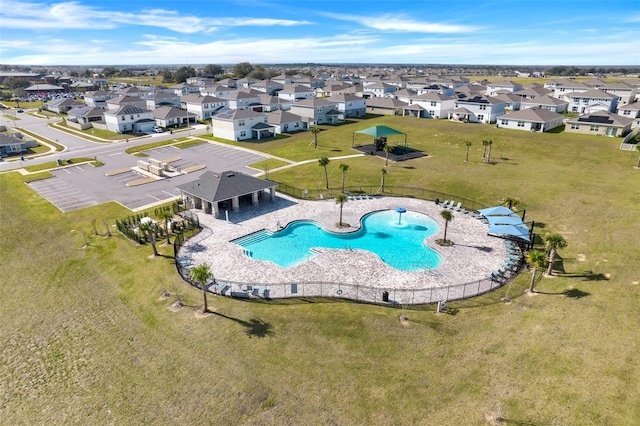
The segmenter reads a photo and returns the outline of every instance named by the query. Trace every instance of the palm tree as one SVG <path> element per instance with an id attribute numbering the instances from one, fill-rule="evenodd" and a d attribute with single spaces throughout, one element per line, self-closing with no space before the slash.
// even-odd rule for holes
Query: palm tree
<path id="1" fill-rule="evenodd" d="M 532 276 L 529 288 L 529 292 L 534 292 L 534 287 L 537 269 L 544 267 L 545 261 L 546 261 L 546 257 L 544 253 L 538 250 L 531 250 L 527 255 L 527 261 L 531 268 Z"/>
<path id="2" fill-rule="evenodd" d="M 386 157 L 385 166 L 388 166 L 388 162 L 389 154 L 393 149 L 393 148 L 391 145 L 387 144 L 385 144 L 383 148 L 384 153 L 385 151 Z"/>
<path id="3" fill-rule="evenodd" d="M 483 140 L 482 142 L 483 146 L 483 155 L 482 153 L 483 158 L 486 158 L 486 153 L 488 145 L 488 141 L 487 140 Z"/>
<path id="4" fill-rule="evenodd" d="M 343 213 L 343 206 L 345 202 L 347 202 L 348 199 L 346 195 L 341 193 L 336 196 L 336 204 L 340 204 L 340 209 L 339 226 L 343 225 L 342 221 Z"/>
<path id="5" fill-rule="evenodd" d="M 449 210 L 442 210 L 440 214 L 443 219 L 445 220 L 445 224 L 444 237 L 443 241 L 446 245 L 447 241 L 447 233 L 448 223 L 454 218 L 453 213 Z"/>
<path id="6" fill-rule="evenodd" d="M 206 284 L 209 280 L 209 279 L 213 278 L 213 274 L 208 263 L 204 263 L 193 267 L 190 271 L 190 276 L 193 281 L 200 284 L 203 291 L 204 304 L 203 307 L 203 312 L 208 312 L 207 295 L 206 288 Z"/>
<path id="7" fill-rule="evenodd" d="M 326 184 L 326 189 L 329 189 L 328 177 L 327 170 L 327 166 L 330 162 L 330 160 L 325 156 L 326 157 L 321 157 L 318 161 L 319 165 L 323 167 L 324 169 L 325 178 Z"/>
<path id="8" fill-rule="evenodd" d="M 385 175 L 388 173 L 386 169 L 384 168 L 382 168 L 381 171 L 381 192 L 384 192 L 385 180 Z"/>
<path id="9" fill-rule="evenodd" d="M 167 238 L 167 244 L 170 244 L 170 235 L 169 224 L 170 222 L 173 218 L 173 214 L 171 211 L 162 209 L 157 215 L 156 218 L 164 222 L 164 227 Z"/>
<path id="10" fill-rule="evenodd" d="M 465 140 L 464 143 L 466 147 L 466 160 L 464 161 L 468 162 L 468 160 L 470 148 L 472 146 L 472 142 L 468 140 Z"/>
<path id="11" fill-rule="evenodd" d="M 344 194 L 345 184 L 345 176 L 346 172 L 350 169 L 349 165 L 345 164 L 346 163 L 341 163 L 339 166 L 340 171 L 341 169 L 342 175 L 342 191 Z"/>
<path id="12" fill-rule="evenodd" d="M 314 148 L 317 149 L 318 144 L 318 140 L 317 136 L 320 131 L 319 127 L 317 125 L 313 125 L 312 127 L 311 125 L 310 131 L 313 135 L 314 139 Z"/>
<path id="13" fill-rule="evenodd" d="M 155 234 L 155 227 L 156 227 L 155 223 L 149 220 L 149 221 L 140 222 L 138 226 L 139 231 L 140 231 L 144 234 L 147 241 L 151 244 L 153 251 L 154 256 L 158 256 L 159 254 L 157 250 L 155 237 L 154 232 Z"/>
<path id="14" fill-rule="evenodd" d="M 504 197 L 502 201 L 503 204 L 508 204 L 508 208 L 511 209 L 512 209 L 518 205 L 520 201 L 520 199 L 516 197 Z"/>
<path id="15" fill-rule="evenodd" d="M 552 275 L 553 264 L 554 264 L 558 249 L 565 248 L 568 244 L 564 237 L 557 233 L 550 233 L 545 238 L 545 248 L 548 253 L 548 264 L 547 275 Z"/>
<path id="16" fill-rule="evenodd" d="M 488 140 L 487 142 L 488 146 L 488 150 L 486 158 L 486 161 L 487 163 L 490 162 L 491 153 L 492 141 L 493 140 Z"/>

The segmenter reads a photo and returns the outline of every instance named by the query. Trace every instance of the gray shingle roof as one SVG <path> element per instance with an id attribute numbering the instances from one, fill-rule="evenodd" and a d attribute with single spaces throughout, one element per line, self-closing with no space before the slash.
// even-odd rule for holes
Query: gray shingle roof
<path id="1" fill-rule="evenodd" d="M 232 198 L 275 187 L 278 185 L 277 183 L 253 177 L 249 175 L 233 171 L 217 172 L 207 171 L 200 176 L 197 180 L 176 186 L 184 193 L 189 194 L 210 202 L 216 202 L 228 200 Z"/>

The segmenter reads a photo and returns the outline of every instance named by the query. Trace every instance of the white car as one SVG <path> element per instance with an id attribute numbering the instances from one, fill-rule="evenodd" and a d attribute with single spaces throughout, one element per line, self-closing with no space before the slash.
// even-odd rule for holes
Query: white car
<path id="1" fill-rule="evenodd" d="M 153 129 L 154 132 L 157 133 L 163 133 L 164 131 L 162 127 L 158 126 L 154 126 Z"/>

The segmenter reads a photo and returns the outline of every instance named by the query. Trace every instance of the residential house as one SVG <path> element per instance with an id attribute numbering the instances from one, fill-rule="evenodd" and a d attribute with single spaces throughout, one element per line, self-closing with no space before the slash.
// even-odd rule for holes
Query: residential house
<path id="1" fill-rule="evenodd" d="M 520 84 L 509 81 L 499 81 L 501 82 L 488 83 L 486 86 L 486 95 L 491 96 L 495 96 L 506 91 L 512 93 L 522 90 L 522 86 Z"/>
<path id="2" fill-rule="evenodd" d="M 415 91 L 416 90 L 403 88 L 396 91 L 392 93 L 385 95 L 386 97 L 390 97 L 404 102 L 408 104 L 411 104 L 410 99 L 416 96 L 417 96 L 417 92 Z"/>
<path id="3" fill-rule="evenodd" d="M 76 123 L 79 125 L 77 127 L 81 129 L 87 129 L 92 127 L 91 122 L 99 122 L 103 121 L 103 115 L 106 110 L 86 105 L 81 107 L 73 108 L 67 112 L 67 123 L 73 127 L 76 127 L 71 123 Z"/>
<path id="4" fill-rule="evenodd" d="M 16 136 L 16 135 L 0 133 L 0 157 L 4 157 L 10 155 L 18 155 L 27 152 L 29 148 L 36 147 L 38 144 L 36 140 L 25 140 Z"/>
<path id="5" fill-rule="evenodd" d="M 508 114 L 502 115 L 497 117 L 497 127 L 502 128 L 540 132 L 548 131 L 562 125 L 564 116 L 543 108 L 535 107 L 520 110 Z"/>
<path id="6" fill-rule="evenodd" d="M 465 97 L 456 99 L 454 108 L 448 115 L 449 119 L 453 121 L 459 121 L 478 122 L 487 124 L 494 123 L 499 115 L 503 115 L 505 110 L 505 102 L 490 96 L 475 96 L 473 97 Z"/>
<path id="7" fill-rule="evenodd" d="M 440 119 L 448 117 L 448 112 L 455 108 L 455 97 L 434 92 L 430 92 L 422 94 L 410 98 L 410 104 L 416 104 L 422 107 L 424 111 L 422 117 Z"/>
<path id="8" fill-rule="evenodd" d="M 638 91 L 636 87 L 627 83 L 620 82 L 618 83 L 613 83 L 602 85 L 599 89 L 606 93 L 614 95 L 618 97 L 617 102 L 617 106 L 623 106 L 634 102 L 637 95 Z"/>
<path id="9" fill-rule="evenodd" d="M 283 102 L 278 96 L 265 94 L 261 94 L 259 97 L 262 112 L 270 112 L 284 109 L 283 108 L 283 105 L 286 104 L 287 108 L 290 108 L 290 102 Z"/>
<path id="10" fill-rule="evenodd" d="M 582 92 L 574 92 L 569 95 L 569 112 L 577 112 L 581 114 L 602 110 L 613 112 L 617 110 L 617 102 L 618 98 L 615 94 L 610 94 L 598 89 L 592 89 Z"/>
<path id="11" fill-rule="evenodd" d="M 141 90 L 134 86 L 129 86 L 131 87 L 125 87 L 120 90 L 118 92 L 120 96 L 140 97 L 142 95 Z"/>
<path id="12" fill-rule="evenodd" d="M 337 110 L 341 112 L 345 118 L 360 117 L 366 115 L 366 99 L 351 94 L 343 93 L 341 94 L 335 94 L 329 97 L 323 98 L 328 101 L 334 103 Z"/>
<path id="13" fill-rule="evenodd" d="M 436 93 L 445 95 L 450 96 L 454 96 L 455 92 L 454 89 L 450 88 L 446 86 L 434 83 L 430 85 L 424 86 L 420 88 L 415 88 L 417 95 L 420 95 L 428 93 Z"/>
<path id="14" fill-rule="evenodd" d="M 308 121 L 302 117 L 287 111 L 278 110 L 267 113 L 267 123 L 274 127 L 276 134 L 287 133 L 305 130 L 308 130 Z"/>
<path id="15" fill-rule="evenodd" d="M 620 116 L 627 117 L 633 119 L 640 118 L 640 102 L 635 102 L 623 106 L 618 108 L 617 114 L 622 115 Z M 637 121 L 634 120 L 632 127 L 635 127 Z"/>
<path id="16" fill-rule="evenodd" d="M 245 77 L 240 79 L 236 80 L 236 87 L 240 89 L 248 89 L 254 84 L 258 82 L 258 80 L 250 77 Z"/>
<path id="17" fill-rule="evenodd" d="M 290 111 L 293 113 L 308 119 L 311 124 L 335 124 L 343 120 L 344 120 L 344 113 L 338 110 L 335 102 L 329 101 L 323 98 L 311 98 L 292 103 Z"/>
<path id="18" fill-rule="evenodd" d="M 315 90 L 316 89 L 323 87 L 325 85 L 325 81 L 322 79 L 317 78 L 308 76 L 302 76 L 300 77 L 295 79 L 294 82 L 295 83 L 309 87 Z"/>
<path id="19" fill-rule="evenodd" d="M 100 108 L 107 109 L 106 101 L 117 96 L 114 92 L 102 90 L 96 90 L 98 91 L 88 92 L 84 94 L 84 101 L 87 106 Z"/>
<path id="20" fill-rule="evenodd" d="M 147 133 L 151 132 L 156 123 L 154 118 L 153 111 L 133 105 L 128 104 L 104 111 L 104 119 L 107 130 L 117 133 Z"/>
<path id="21" fill-rule="evenodd" d="M 569 103 L 565 101 L 548 95 L 542 96 L 530 99 L 522 99 L 520 109 L 535 108 L 543 108 L 553 112 L 560 113 L 566 112 L 568 108 Z"/>
<path id="22" fill-rule="evenodd" d="M 81 102 L 79 102 L 72 98 L 56 98 L 46 103 L 46 109 L 49 111 L 61 114 L 63 114 L 72 109 L 78 107 L 86 105 Z"/>
<path id="23" fill-rule="evenodd" d="M 338 83 L 329 83 L 320 88 L 314 90 L 316 97 L 329 97 L 347 88 L 349 86 L 344 84 Z"/>
<path id="24" fill-rule="evenodd" d="M 584 83 L 573 81 L 566 81 L 568 82 L 558 83 L 554 89 L 554 97 L 568 100 L 568 96 L 572 95 L 575 93 L 580 93 L 585 92 L 592 89 L 591 87 L 584 84 Z"/>
<path id="25" fill-rule="evenodd" d="M 164 106 L 171 106 L 179 108 L 181 104 L 181 100 L 180 96 L 174 93 L 158 92 L 156 92 L 145 98 L 146 108 L 152 110 L 159 107 Z"/>
<path id="26" fill-rule="evenodd" d="M 505 106 L 504 105 L 505 110 L 509 110 L 513 111 L 521 109 L 521 102 L 522 98 L 516 94 L 510 93 L 500 94 L 494 97 L 499 100 L 504 102 Z"/>
<path id="27" fill-rule="evenodd" d="M 463 77 L 456 76 L 452 77 L 439 77 L 433 80 L 433 83 L 442 85 L 454 90 L 465 85 L 469 84 L 469 80 Z"/>
<path id="28" fill-rule="evenodd" d="M 293 77 L 285 74 L 281 74 L 279 75 L 271 78 L 272 81 L 279 83 L 283 85 L 288 84 L 292 84 L 294 81 Z"/>
<path id="29" fill-rule="evenodd" d="M 403 109 L 410 104 L 393 98 L 381 97 L 374 97 L 372 98 L 366 99 L 366 111 L 371 114 L 392 115 L 404 115 Z"/>
<path id="30" fill-rule="evenodd" d="M 269 95 L 276 95 L 278 91 L 282 90 L 285 86 L 275 81 L 269 80 L 262 80 L 255 83 L 250 87 L 253 89 L 262 92 Z"/>
<path id="31" fill-rule="evenodd" d="M 552 90 L 541 87 L 530 87 L 514 92 L 514 94 L 520 96 L 524 101 L 525 99 L 529 100 L 544 96 L 550 95 L 554 94 Z"/>
<path id="32" fill-rule="evenodd" d="M 173 127 L 177 127 L 188 122 L 194 121 L 196 115 L 189 116 L 189 112 L 172 106 L 162 106 L 153 110 L 153 116 L 157 125 L 164 128 Z"/>
<path id="33" fill-rule="evenodd" d="M 212 96 L 218 98 L 223 98 L 223 97 L 237 92 L 237 89 L 225 86 L 226 85 L 214 85 L 212 86 L 206 86 L 200 90 L 200 94 L 204 96 Z"/>
<path id="34" fill-rule="evenodd" d="M 400 87 L 382 82 L 375 82 L 377 83 L 372 83 L 363 87 L 363 97 L 368 98 L 383 97 L 388 94 L 396 92 Z"/>
<path id="35" fill-rule="evenodd" d="M 486 86 L 479 84 L 469 84 L 467 85 L 460 86 L 454 89 L 454 96 L 461 97 L 472 98 L 476 96 L 484 96 L 487 90 Z"/>
<path id="36" fill-rule="evenodd" d="M 193 85 L 185 83 L 181 83 L 171 86 L 170 88 L 173 92 L 175 94 L 179 96 L 182 96 L 191 93 L 199 93 L 200 91 L 200 86 L 196 85 Z"/>
<path id="37" fill-rule="evenodd" d="M 211 117 L 212 136 L 235 141 L 242 140 L 255 139 L 259 140 L 271 136 L 275 133 L 275 128 L 268 124 L 267 114 L 254 111 L 251 109 L 229 109 Z"/>
<path id="38" fill-rule="evenodd" d="M 630 131 L 633 122 L 632 118 L 626 117 L 603 110 L 592 112 L 567 121 L 565 125 L 565 131 L 569 132 L 598 135 L 613 136 L 624 136 Z"/>
<path id="39" fill-rule="evenodd" d="M 121 95 L 107 100 L 106 105 L 108 110 L 118 109 L 122 107 L 128 105 L 137 107 L 141 109 L 146 109 L 146 101 L 140 97 L 134 96 Z"/>
<path id="40" fill-rule="evenodd" d="M 315 97 L 315 91 L 310 87 L 302 85 L 295 83 L 290 84 L 285 84 L 282 89 L 283 90 L 278 91 L 277 95 L 284 103 L 288 103 L 290 104 L 284 109 L 288 109 L 289 105 L 296 101 L 313 98 Z"/>
<path id="41" fill-rule="evenodd" d="M 245 109 L 255 107 L 261 110 L 260 104 L 260 100 L 259 96 L 262 92 L 254 91 L 250 90 L 239 90 L 228 95 L 222 96 L 222 99 L 228 100 L 228 107 L 231 109 Z"/>
<path id="42" fill-rule="evenodd" d="M 218 85 L 224 86 L 229 88 L 234 89 L 238 88 L 237 81 L 236 79 L 230 78 L 225 78 L 227 79 L 222 79 L 217 82 Z"/>
<path id="43" fill-rule="evenodd" d="M 228 102 L 227 100 L 208 95 L 202 96 L 195 94 L 191 94 L 181 97 L 181 108 L 187 111 L 197 119 L 195 120 L 206 120 L 223 108 L 228 106 Z"/>

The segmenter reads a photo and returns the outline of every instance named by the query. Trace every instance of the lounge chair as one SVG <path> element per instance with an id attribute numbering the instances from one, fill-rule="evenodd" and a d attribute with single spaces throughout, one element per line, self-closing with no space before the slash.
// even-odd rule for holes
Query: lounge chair
<path id="1" fill-rule="evenodd" d="M 449 200 L 445 200 L 441 205 L 446 208 L 449 202 Z"/>
<path id="2" fill-rule="evenodd" d="M 453 200 L 451 200 L 448 207 L 449 208 L 453 210 L 454 208 L 455 201 Z"/>
<path id="3" fill-rule="evenodd" d="M 458 202 L 457 206 L 454 209 L 454 210 L 459 211 L 463 210 L 462 209 L 462 202 Z"/>

